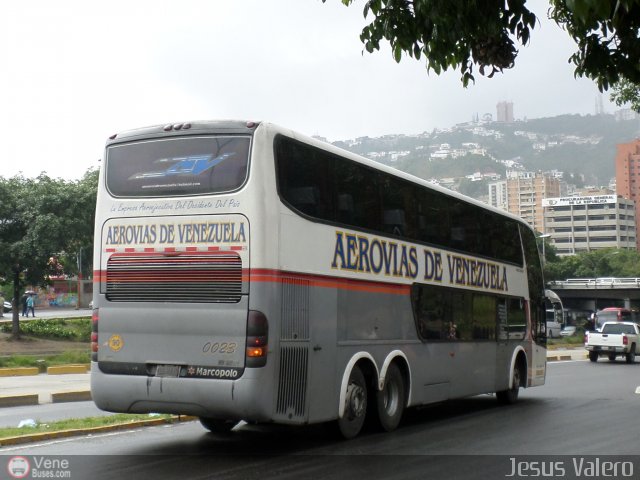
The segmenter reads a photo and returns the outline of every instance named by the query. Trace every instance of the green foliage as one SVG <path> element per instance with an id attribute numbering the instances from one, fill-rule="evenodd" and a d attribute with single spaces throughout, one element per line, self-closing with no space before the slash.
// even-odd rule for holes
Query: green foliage
<path id="1" fill-rule="evenodd" d="M 578 49 L 569 60 L 576 66 L 575 75 L 590 78 L 595 81 L 601 91 L 606 90 L 623 79 L 635 85 L 640 85 L 640 40 L 638 33 L 640 26 L 640 1 L 634 0 L 551 0 L 550 17 L 568 33 L 577 44 Z"/>
<path id="2" fill-rule="evenodd" d="M 69 340 L 89 342 L 91 331 L 91 323 L 90 319 L 39 319 L 35 320 L 23 321 L 21 325 L 21 329 L 24 334 L 35 337 L 63 340 Z M 0 329 L 4 333 L 11 333 L 12 325 L 8 323 L 4 323 Z"/>
<path id="3" fill-rule="evenodd" d="M 527 0 L 476 2 L 465 0 L 369 0 L 365 2 L 364 17 L 372 13 L 373 19 L 361 32 L 360 38 L 369 53 L 379 49 L 383 39 L 389 42 L 393 57 L 398 63 L 404 54 L 419 60 L 424 56 L 427 69 L 438 74 L 449 69 L 460 69 L 462 82 L 465 87 L 474 80 L 474 65 L 484 75 L 491 77 L 497 72 L 513 67 L 518 53 L 517 45 L 526 46 L 538 19 L 526 6 Z M 640 0 L 550 0 L 549 17 L 568 33 L 577 45 L 577 50 L 569 59 L 575 66 L 575 75 L 594 79 L 601 91 L 623 79 L 640 86 Z M 344 5 L 351 5 L 355 0 L 341 0 Z"/>
<path id="4" fill-rule="evenodd" d="M 126 425 L 135 422 L 142 422 L 155 420 L 154 425 L 159 421 L 168 424 L 173 423 L 177 420 L 174 416 L 167 414 L 158 415 L 154 414 L 117 414 L 105 416 L 71 419 L 63 420 L 45 423 L 38 421 L 34 427 L 16 428 L 0 428 L 0 439 L 35 434 L 71 430 L 79 430 L 115 425 Z"/>
<path id="5" fill-rule="evenodd" d="M 399 63 L 403 53 L 419 60 L 424 54 L 427 69 L 439 74 L 444 70 L 460 68 L 462 82 L 465 86 L 474 79 L 474 65 L 478 66 L 481 74 L 491 77 L 496 72 L 513 66 L 517 54 L 516 43 L 526 45 L 536 21 L 536 16 L 526 8 L 524 1 L 506 2 L 485 2 L 481 5 L 464 0 L 370 0 L 365 3 L 364 16 L 372 13 L 374 20 L 362 30 L 360 38 L 369 53 L 380 49 L 380 43 L 383 39 L 389 41 L 394 59 Z M 342 0 L 345 5 L 350 5 L 354 0 Z"/>
<path id="6" fill-rule="evenodd" d="M 90 355 L 88 344 L 86 350 L 69 351 L 57 355 L 41 356 L 16 355 L 8 357 L 0 357 L 0 368 L 35 367 L 45 369 L 50 366 L 58 365 L 81 364 L 86 364 L 90 363 Z"/>
<path id="7" fill-rule="evenodd" d="M 554 259 L 547 258 L 545 266 L 545 281 L 562 280 L 570 278 L 586 278 L 609 277 L 635 278 L 640 277 L 640 253 L 634 250 L 616 249 L 612 248 L 580 253 L 572 256 L 558 257 Z"/>
<path id="8" fill-rule="evenodd" d="M 80 251 L 91 252 L 92 247 L 98 172 L 90 169 L 81 180 L 72 182 L 59 179 L 55 180 L 43 174 L 34 179 L 17 176 L 7 179 L 0 177 L 0 196 L 3 206 L 0 210 L 0 283 L 12 283 L 13 291 L 9 298 L 19 298 L 26 285 L 46 285 L 52 275 L 73 275 L 78 273 L 76 256 Z M 92 272 L 91 255 L 85 255 L 82 273 Z M 12 333 L 16 338 L 19 334 L 18 317 L 14 314 Z"/>
<path id="9" fill-rule="evenodd" d="M 621 107 L 625 105 L 629 104 L 631 109 L 640 113 L 640 87 L 625 79 L 621 79 L 618 83 L 614 84 L 611 90 L 611 99 L 616 105 Z"/>

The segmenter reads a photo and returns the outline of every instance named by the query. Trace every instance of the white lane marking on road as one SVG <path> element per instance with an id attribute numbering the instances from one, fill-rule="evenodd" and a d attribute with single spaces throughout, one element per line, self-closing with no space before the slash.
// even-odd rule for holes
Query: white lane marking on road
<path id="1" fill-rule="evenodd" d="M 640 386 L 638 386 L 635 391 L 636 394 L 640 394 Z"/>

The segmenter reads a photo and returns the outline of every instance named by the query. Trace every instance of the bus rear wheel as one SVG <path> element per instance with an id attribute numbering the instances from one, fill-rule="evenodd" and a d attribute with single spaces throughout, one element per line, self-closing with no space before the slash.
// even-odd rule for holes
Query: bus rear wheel
<path id="1" fill-rule="evenodd" d="M 342 417 L 337 420 L 338 429 L 341 435 L 346 439 L 351 439 L 358 435 L 364 424 L 366 416 L 367 406 L 367 387 L 364 375 L 358 366 L 354 366 L 350 374 L 345 397 L 344 413 Z"/>
<path id="2" fill-rule="evenodd" d="M 199 417 L 200 422 L 203 426 L 205 428 L 213 433 L 226 434 L 230 433 L 233 428 L 239 423 L 239 421 L 233 420 L 225 420 L 203 417 Z"/>
<path id="3" fill-rule="evenodd" d="M 404 379 L 398 366 L 393 362 L 389 367 L 386 375 L 383 389 L 376 394 L 377 414 L 380 426 L 386 431 L 394 431 L 400 423 L 404 410 L 406 396 Z"/>
<path id="4" fill-rule="evenodd" d="M 521 384 L 522 373 L 519 365 L 516 364 L 514 368 L 512 377 L 509 389 L 501 391 L 496 392 L 497 400 L 502 404 L 506 405 L 515 403 L 517 401 Z"/>

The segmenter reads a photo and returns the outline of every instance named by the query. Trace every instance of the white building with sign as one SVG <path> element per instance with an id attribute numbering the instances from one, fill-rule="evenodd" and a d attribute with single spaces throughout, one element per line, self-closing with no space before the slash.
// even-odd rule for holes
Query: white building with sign
<path id="1" fill-rule="evenodd" d="M 544 231 L 550 235 L 549 241 L 556 249 L 558 255 L 562 256 L 606 248 L 617 248 L 636 249 L 636 210 L 634 201 L 615 195 L 596 195 L 592 196 L 548 198 L 541 201 L 544 212 Z"/>

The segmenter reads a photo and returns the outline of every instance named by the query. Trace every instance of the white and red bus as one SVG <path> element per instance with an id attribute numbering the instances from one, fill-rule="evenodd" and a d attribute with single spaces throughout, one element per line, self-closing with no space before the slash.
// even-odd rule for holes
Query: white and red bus
<path id="1" fill-rule="evenodd" d="M 284 128 L 264 122 L 208 121 L 151 127 L 117 134 L 108 140 L 100 174 L 96 221 L 92 396 L 99 408 L 115 412 L 161 412 L 196 415 L 210 431 L 228 431 L 241 421 L 304 424 L 334 421 L 345 438 L 356 436 L 366 420 L 392 431 L 397 427 L 405 408 L 495 391 L 499 401 L 515 402 L 520 388 L 544 384 L 546 367 L 546 332 L 543 277 L 534 232 L 522 220 L 425 181 Z"/>

